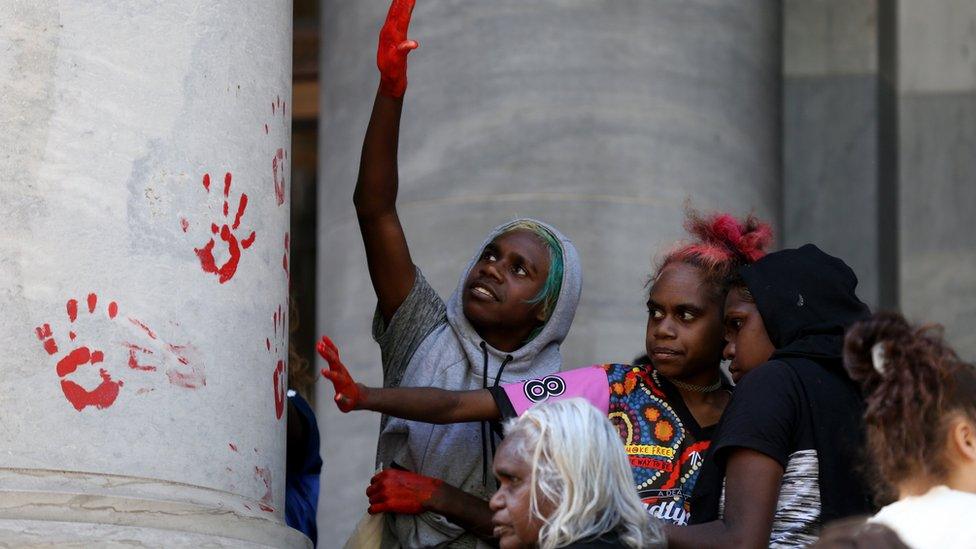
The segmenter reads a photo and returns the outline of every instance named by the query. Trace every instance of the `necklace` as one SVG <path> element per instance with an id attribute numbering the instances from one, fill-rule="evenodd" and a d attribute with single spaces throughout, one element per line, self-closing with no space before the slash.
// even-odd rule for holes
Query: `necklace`
<path id="1" fill-rule="evenodd" d="M 667 380 L 680 389 L 693 392 L 704 393 L 714 392 L 722 387 L 721 373 L 716 381 L 708 385 L 697 385 L 684 382 L 674 379 L 666 378 Z M 652 375 L 657 383 L 660 384 L 657 371 L 653 369 Z"/>

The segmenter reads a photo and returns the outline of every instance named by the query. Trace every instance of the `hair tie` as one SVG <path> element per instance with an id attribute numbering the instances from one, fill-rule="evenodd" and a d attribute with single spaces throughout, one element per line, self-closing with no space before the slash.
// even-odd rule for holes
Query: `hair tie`
<path id="1" fill-rule="evenodd" d="M 879 341 L 872 346 L 871 351 L 873 367 L 882 377 L 885 376 L 886 370 L 885 355 L 884 342 Z"/>

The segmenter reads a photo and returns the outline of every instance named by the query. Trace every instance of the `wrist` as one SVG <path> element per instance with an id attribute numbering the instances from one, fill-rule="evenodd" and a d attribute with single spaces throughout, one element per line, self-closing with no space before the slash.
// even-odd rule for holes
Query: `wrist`
<path id="1" fill-rule="evenodd" d="M 394 99 L 402 101 L 406 91 L 406 77 L 386 77 L 381 74 L 379 86 L 379 94 Z"/>
<path id="2" fill-rule="evenodd" d="M 451 497 L 451 486 L 438 479 L 431 479 L 436 482 L 436 487 L 431 494 L 432 495 L 421 503 L 425 512 L 432 512 L 440 514 L 445 514 L 444 510 L 449 508 L 448 503 Z"/>
<path id="3" fill-rule="evenodd" d="M 371 406 L 372 401 L 371 396 L 371 392 L 369 388 L 363 384 L 357 382 L 356 385 L 358 389 L 359 396 L 354 405 L 353 409 L 358 410 L 374 410 Z"/>

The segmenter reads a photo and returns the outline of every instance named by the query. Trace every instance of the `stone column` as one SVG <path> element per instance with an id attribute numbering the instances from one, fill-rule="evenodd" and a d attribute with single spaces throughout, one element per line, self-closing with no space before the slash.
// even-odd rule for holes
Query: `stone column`
<path id="1" fill-rule="evenodd" d="M 0 544 L 304 547 L 309 541 L 284 525 L 285 446 L 284 361 L 287 355 L 287 179 L 291 77 L 291 4 L 179 0 L 166 2 L 56 3 L 13 0 L 0 9 L 0 122 L 0 210 L 4 228 L 0 241 L 0 346 L 4 354 L 0 389 Z"/>
<path id="2" fill-rule="evenodd" d="M 892 116 L 897 117 L 893 146 L 897 155 L 896 169 L 897 197 L 895 208 L 898 231 L 897 256 L 899 301 L 903 311 L 915 320 L 944 323 L 950 340 L 965 360 L 976 359 L 976 245 L 971 225 L 976 206 L 976 29 L 976 2 L 967 0 L 921 3 L 904 0 L 883 0 L 883 6 L 889 11 L 898 9 L 893 16 L 892 31 L 897 33 L 894 75 L 896 86 Z"/>
<path id="3" fill-rule="evenodd" d="M 490 228 L 515 216 L 533 216 L 552 222 L 577 242 L 583 261 L 584 287 L 575 325 L 563 348 L 567 368 L 600 361 L 628 361 L 643 352 L 646 317 L 644 286 L 654 257 L 682 235 L 682 204 L 689 197 L 695 207 L 755 213 L 776 221 L 780 202 L 780 10 L 776 1 L 756 0 L 722 3 L 667 0 L 540 1 L 503 0 L 491 2 L 418 2 L 410 35 L 422 45 L 410 58 L 410 82 L 401 130 L 399 210 L 414 259 L 443 297 L 450 294 L 465 263 Z M 368 278 L 352 201 L 361 144 L 377 82 L 374 44 L 389 4 L 386 0 L 325 1 L 323 13 L 319 296 L 319 328 L 333 335 L 362 381 L 380 381 L 379 352 L 368 331 L 375 300 Z M 365 509 L 364 489 L 372 472 L 378 416 L 363 413 L 340 416 L 333 406 L 329 384 L 320 383 L 319 413 L 323 427 L 327 498 L 320 502 L 320 523 L 324 537 L 345 535 Z"/>
<path id="4" fill-rule="evenodd" d="M 783 161 L 784 167 L 783 244 L 792 248 L 810 242 L 842 258 L 852 266 L 859 278 L 858 295 L 873 307 L 881 302 L 882 289 L 895 285 L 889 271 L 881 267 L 881 242 L 888 234 L 880 229 L 879 214 L 882 179 L 879 168 L 878 9 L 876 0 L 787 0 L 784 4 L 784 72 L 783 95 L 784 110 Z"/>

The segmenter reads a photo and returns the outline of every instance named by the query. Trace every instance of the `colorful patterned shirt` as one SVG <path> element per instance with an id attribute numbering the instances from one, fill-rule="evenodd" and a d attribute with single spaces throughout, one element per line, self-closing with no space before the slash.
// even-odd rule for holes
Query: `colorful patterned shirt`
<path id="1" fill-rule="evenodd" d="M 650 366 L 635 366 L 620 364 L 605 364 L 549 375 L 544 378 L 503 385 L 492 392 L 504 418 L 517 416 L 538 402 L 577 397 L 584 398 L 603 411 L 618 429 L 631 465 L 638 494 L 650 514 L 668 523 L 679 525 L 687 525 L 691 512 L 689 501 L 715 427 L 701 428 L 687 408 L 677 389 Z"/>

